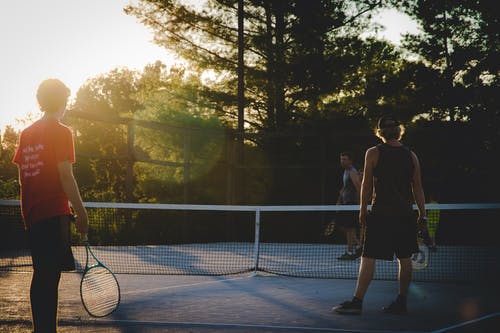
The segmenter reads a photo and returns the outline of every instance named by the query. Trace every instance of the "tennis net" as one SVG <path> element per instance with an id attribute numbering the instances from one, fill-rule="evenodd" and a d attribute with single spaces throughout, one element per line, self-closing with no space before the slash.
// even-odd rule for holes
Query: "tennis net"
<path id="1" fill-rule="evenodd" d="M 86 203 L 90 222 L 89 240 L 97 257 L 115 273 L 134 274 L 221 275 L 256 272 L 299 277 L 356 279 L 359 267 L 359 260 L 338 260 L 346 249 L 344 235 L 336 228 L 330 236 L 328 227 L 331 220 L 339 217 L 356 219 L 358 206 L 235 206 L 213 205 L 137 204 L 113 203 Z M 414 281 L 475 281 L 485 279 L 492 280 L 500 278 L 500 242 L 493 232 L 500 217 L 500 204 L 428 204 L 430 229 L 435 235 L 438 250 L 431 253 L 429 267 L 414 272 Z M 27 235 L 24 230 L 18 201 L 0 201 L 0 270 L 31 270 L 31 263 Z M 378 261 L 374 279 L 397 280 L 397 261 Z M 72 241 L 78 270 L 82 271 L 85 261 L 85 251 L 78 234 L 73 230 Z"/>

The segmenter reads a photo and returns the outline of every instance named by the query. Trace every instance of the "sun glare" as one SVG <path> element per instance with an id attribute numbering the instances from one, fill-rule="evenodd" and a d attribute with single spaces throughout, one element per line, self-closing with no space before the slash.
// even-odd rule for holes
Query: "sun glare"
<path id="1" fill-rule="evenodd" d="M 0 38 L 3 50 L 0 54 L 0 72 L 2 76 L 0 83 L 0 132 L 7 124 L 19 129 L 40 116 L 35 96 L 38 84 L 45 79 L 53 77 L 60 79 L 70 87 L 73 99 L 79 87 L 88 79 L 118 67 L 125 67 L 136 70 L 142 70 L 145 66 L 158 60 L 169 66 L 175 62 L 174 56 L 162 48 L 152 43 L 153 33 L 133 17 L 125 14 L 122 9 L 132 1 L 128 0 L 102 1 L 98 0 L 47 0 L 30 2 L 29 6 L 20 1 L 0 1 Z M 23 24 L 19 24 L 21 16 Z"/>
<path id="2" fill-rule="evenodd" d="M 2 74 L 0 82 L 0 132 L 7 124 L 19 129 L 40 116 L 35 97 L 35 92 L 39 83 L 48 78 L 59 78 L 71 88 L 73 98 L 81 85 L 88 79 L 107 72 L 118 67 L 125 67 L 135 70 L 141 70 L 147 65 L 159 60 L 169 67 L 178 62 L 172 53 L 154 44 L 152 31 L 132 17 L 125 14 L 122 8 L 138 0 L 115 0 L 111 1 L 93 0 L 47 0 L 43 1 L 31 1 L 28 6 L 24 1 L 0 1 L 0 39 L 2 43 L 2 52 L 0 52 L 0 73 Z M 401 30 L 410 25 L 406 17 L 390 12 L 382 15 L 387 25 L 399 25 L 397 34 L 393 36 L 386 31 L 384 37 L 389 38 L 399 38 Z M 201 79 L 206 83 L 217 82 L 218 78 L 213 71 L 206 71 Z M 185 0 L 194 7 L 200 8 L 206 1 Z"/>

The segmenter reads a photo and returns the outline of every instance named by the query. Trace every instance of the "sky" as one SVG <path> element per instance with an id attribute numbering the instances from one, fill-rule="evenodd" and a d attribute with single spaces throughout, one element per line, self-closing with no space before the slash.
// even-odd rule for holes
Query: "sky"
<path id="1" fill-rule="evenodd" d="M 87 79 L 119 67 L 141 70 L 146 65 L 160 60 L 167 65 L 175 61 L 174 56 L 152 42 L 153 34 L 151 30 L 138 22 L 135 17 L 126 15 L 122 8 L 135 0 L 26 0 L 22 1 L 0 0 L 0 133 L 7 124 L 20 128 L 24 126 L 15 119 L 25 119 L 29 113 L 36 119 L 40 116 L 35 98 L 36 88 L 41 81 L 48 78 L 59 78 L 69 86 L 74 97 L 78 89 Z M 417 25 L 406 16 L 395 11 L 385 11 L 375 18 L 387 28 L 378 35 L 398 45 L 401 33 L 406 31 L 417 32 Z"/>

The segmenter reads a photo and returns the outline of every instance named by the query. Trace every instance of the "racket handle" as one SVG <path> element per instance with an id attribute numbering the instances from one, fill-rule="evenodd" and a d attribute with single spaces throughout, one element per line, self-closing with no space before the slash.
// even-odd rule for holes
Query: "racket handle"
<path id="1" fill-rule="evenodd" d="M 431 246 L 432 244 L 432 240 L 428 231 L 427 230 L 425 231 L 420 231 L 418 234 L 419 237 L 423 238 L 424 244 L 428 246 Z"/>
<path id="2" fill-rule="evenodd" d="M 428 222 L 428 220 L 426 216 L 422 216 L 424 217 L 419 217 L 417 224 L 418 222 L 418 226 L 419 225 L 427 226 Z"/>

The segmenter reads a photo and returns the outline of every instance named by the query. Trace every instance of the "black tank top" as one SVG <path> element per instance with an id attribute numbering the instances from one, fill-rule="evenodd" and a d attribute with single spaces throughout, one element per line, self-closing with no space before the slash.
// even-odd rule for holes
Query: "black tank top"
<path id="1" fill-rule="evenodd" d="M 347 170 L 344 171 L 343 178 L 343 185 L 342 192 L 341 203 L 346 205 L 351 204 L 359 204 L 359 197 L 358 192 L 351 178 L 350 173 L 352 172 L 356 172 L 357 174 L 357 171 L 352 165 L 351 168 Z"/>
<path id="2" fill-rule="evenodd" d="M 375 179 L 374 186 L 375 191 L 373 199 L 373 204 L 372 211 L 384 214 L 406 214 L 412 211 L 413 198 L 412 191 L 412 182 L 414 170 L 414 166 L 410 148 L 403 146 L 392 146 L 385 144 L 380 144 L 376 146 L 379 151 L 379 156 L 377 164 L 374 170 L 374 175 Z"/>

